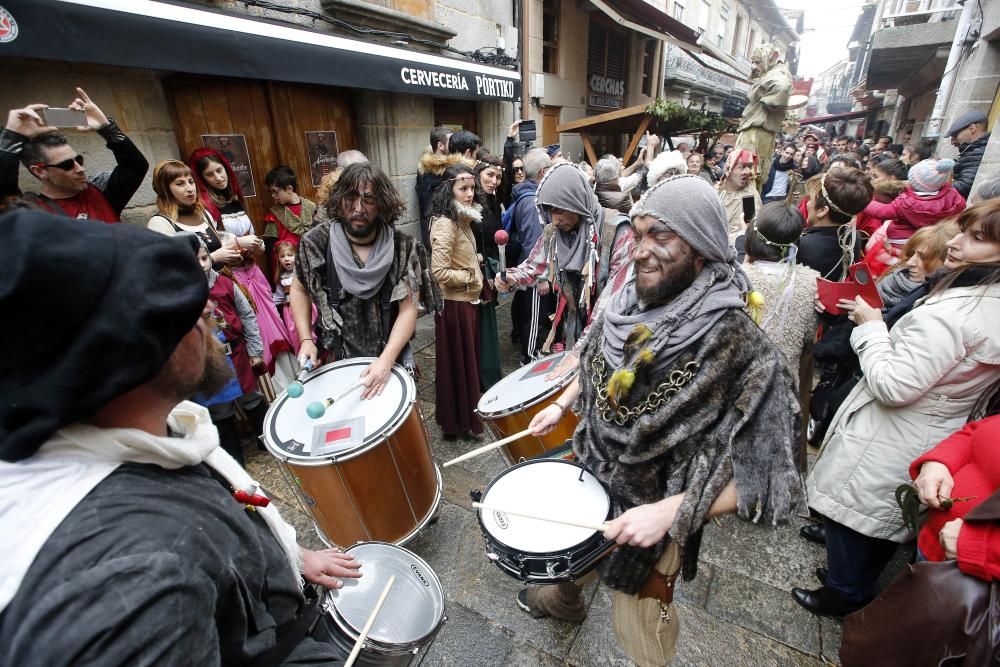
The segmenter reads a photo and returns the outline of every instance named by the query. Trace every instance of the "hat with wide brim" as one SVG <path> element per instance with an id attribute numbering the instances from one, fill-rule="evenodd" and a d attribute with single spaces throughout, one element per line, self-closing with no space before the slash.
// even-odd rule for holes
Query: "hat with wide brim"
<path id="1" fill-rule="evenodd" d="M 2 460 L 15 461 L 30 457 L 50 436 L 65 425 L 87 419 L 107 403 L 157 376 L 182 338 L 193 329 L 207 301 L 207 283 L 189 240 L 172 238 L 134 225 L 79 221 L 40 211 L 21 209 L 0 218 L 0 305 L 5 319 L 0 338 L 0 454 Z"/>

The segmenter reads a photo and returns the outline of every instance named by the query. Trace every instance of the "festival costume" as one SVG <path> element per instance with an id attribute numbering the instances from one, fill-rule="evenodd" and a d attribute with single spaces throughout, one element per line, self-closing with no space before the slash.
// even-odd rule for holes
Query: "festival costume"
<path id="1" fill-rule="evenodd" d="M 746 149 L 758 156 L 770 156 L 774 154 L 775 136 L 780 130 L 786 114 L 788 101 L 792 90 L 792 78 L 785 63 L 780 61 L 780 54 L 775 46 L 770 44 L 763 44 L 754 51 L 754 57 L 761 60 L 762 73 L 751 86 L 747 104 L 744 110 L 735 143 L 735 150 Z M 763 174 L 759 172 L 755 175 L 756 187 L 759 191 L 763 184 Z"/>
<path id="2" fill-rule="evenodd" d="M 649 190 L 633 210 L 633 216 L 653 215 L 667 224 L 707 261 L 690 286 L 668 303 L 645 308 L 639 303 L 633 279 L 611 296 L 602 319 L 593 325 L 583 353 L 579 395 L 574 410 L 581 418 L 572 442 L 577 459 L 601 481 L 611 496 L 614 515 L 684 492 L 684 497 L 669 532 L 651 549 L 621 545 L 597 565 L 603 582 L 616 591 L 614 617 L 633 620 L 615 624 L 616 634 L 629 656 L 642 665 L 665 664 L 656 660 L 672 657 L 676 633 L 665 632 L 664 617 L 676 623 L 676 610 L 635 594 L 646 587 L 654 566 L 668 575 L 682 568 L 686 580 L 695 577 L 701 532 L 711 505 L 730 480 L 735 480 L 739 517 L 774 524 L 789 519 L 802 492 L 794 452 L 798 442 L 799 418 L 793 378 L 779 352 L 742 308 L 749 285 L 724 234 L 724 211 L 708 185 L 696 176 L 676 176 Z M 571 591 L 564 586 L 529 589 L 529 601 L 556 595 L 565 603 Z M 675 562 L 670 552 L 680 550 Z"/>
<path id="3" fill-rule="evenodd" d="M 730 239 L 734 239 L 744 232 L 745 222 L 745 212 L 743 206 L 743 198 L 753 198 L 755 215 L 759 212 L 763 204 L 758 191 L 754 184 L 754 175 L 759 173 L 757 155 L 750 151 L 734 149 L 727 159 L 722 178 L 715 185 L 718 196 L 722 203 L 726 214 L 727 228 Z M 734 192 L 727 190 L 725 186 L 733 169 L 740 163 L 753 162 L 753 173 L 745 186 L 739 190 Z"/>
<path id="4" fill-rule="evenodd" d="M 436 375 L 435 380 L 436 420 L 445 435 L 457 435 L 465 433 L 479 434 L 483 432 L 482 423 L 475 411 L 481 395 L 479 333 L 480 297 L 483 290 L 483 277 L 477 257 L 475 240 L 468 217 L 452 214 L 456 221 L 442 215 L 431 219 L 431 271 L 440 286 L 444 299 L 444 308 L 435 318 Z"/>
<path id="5" fill-rule="evenodd" d="M 329 264 L 331 260 L 331 234 L 335 230 L 343 237 L 343 228 L 330 216 L 327 208 L 319 208 L 316 214 L 315 224 L 302 238 L 296 264 L 296 276 L 308 293 L 319 315 L 314 327 L 318 348 L 339 360 L 360 357 L 377 357 L 384 351 L 401 298 L 411 298 L 419 312 L 437 312 L 441 307 L 441 293 L 430 273 L 426 250 L 409 235 L 394 232 L 392 227 L 382 225 L 379 235 L 390 239 L 390 257 L 379 274 L 372 277 L 374 289 L 367 297 L 352 293 L 345 270 L 366 273 L 367 268 L 349 247 L 346 252 L 352 267 L 343 262 L 337 266 L 337 278 L 340 283 L 339 289 L 333 289 Z M 402 360 L 412 365 L 412 360 Z"/>

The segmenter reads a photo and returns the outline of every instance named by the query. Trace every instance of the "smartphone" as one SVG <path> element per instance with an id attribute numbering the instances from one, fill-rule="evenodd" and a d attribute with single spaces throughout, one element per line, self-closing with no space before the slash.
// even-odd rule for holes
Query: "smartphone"
<path id="1" fill-rule="evenodd" d="M 536 122 L 533 120 L 523 120 L 519 126 L 519 142 L 526 143 L 536 140 L 537 135 L 536 132 Z"/>
<path id="2" fill-rule="evenodd" d="M 744 222 L 750 223 L 749 222 L 754 219 L 756 213 L 755 206 L 755 200 L 753 196 L 746 196 L 742 198 L 742 202 L 744 218 Z"/>
<path id="3" fill-rule="evenodd" d="M 48 125 L 63 128 L 74 128 L 80 126 L 87 126 L 86 114 L 82 111 L 73 110 L 68 108 L 50 108 L 38 110 L 45 125 Z"/>

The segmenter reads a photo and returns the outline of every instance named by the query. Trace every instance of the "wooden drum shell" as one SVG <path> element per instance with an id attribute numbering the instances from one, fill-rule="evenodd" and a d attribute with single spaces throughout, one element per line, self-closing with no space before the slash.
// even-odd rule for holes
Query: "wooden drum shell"
<path id="1" fill-rule="evenodd" d="M 551 432 L 543 436 L 526 436 L 501 447 L 501 452 L 509 464 L 513 465 L 524 459 L 530 459 L 562 445 L 572 437 L 579 420 L 576 414 L 567 409 L 556 428 Z M 497 440 L 526 429 L 536 414 L 554 403 L 561 394 L 560 391 L 533 404 L 503 415 L 485 415 L 480 413 L 480 417 L 492 431 Z"/>

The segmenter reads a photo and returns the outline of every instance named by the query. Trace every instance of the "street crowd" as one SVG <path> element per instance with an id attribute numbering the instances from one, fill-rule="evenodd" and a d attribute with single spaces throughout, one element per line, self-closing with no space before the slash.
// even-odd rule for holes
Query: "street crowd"
<path id="1" fill-rule="evenodd" d="M 434 127 L 418 164 L 419 239 L 396 230 L 406 199 L 383 170 L 356 149 L 339 154 L 314 203 L 299 194 L 297 176 L 287 165 L 273 165 L 264 178 L 273 204 L 264 220 L 251 220 L 228 157 L 208 148 L 151 167 L 157 209 L 144 230 L 117 222 L 151 166 L 133 143 L 82 89 L 70 103 L 106 141 L 118 165 L 109 173 L 91 174 L 67 134 L 45 124 L 41 104 L 10 110 L 0 141 L 0 246 L 5 266 L 0 295 L 7 317 L 0 414 L 0 527 L 14 545 L 0 582 L 0 664 L 330 664 L 338 661 L 307 613 L 310 584 L 336 588 L 365 569 L 340 551 L 300 549 L 273 507 L 249 513 L 229 495 L 249 484 L 242 450 L 261 435 L 269 402 L 309 367 L 356 357 L 373 358 L 361 378 L 364 399 L 384 392 L 394 363 L 420 373 L 409 347 L 420 315 L 435 321 L 435 418 L 447 439 L 481 440 L 484 427 L 475 409 L 482 394 L 506 375 L 497 326 L 499 295 L 511 293 L 512 336 L 523 363 L 566 351 L 554 375 L 579 373 L 559 400 L 535 416 L 531 429 L 546 433 L 571 409 L 580 416 L 572 449 L 611 493 L 615 510 L 604 536 L 621 544 L 597 568 L 615 596 L 614 632 L 633 660 L 645 666 L 670 662 L 677 634 L 671 588 L 677 576 L 694 577 L 703 523 L 722 512 L 772 524 L 809 512 L 802 537 L 827 549 L 816 587 L 791 591 L 806 613 L 834 616 L 869 613 L 844 639 L 867 648 L 906 611 L 898 597 L 879 605 L 877 581 L 899 544 L 917 540 L 917 561 L 954 564 L 962 576 L 992 583 L 1000 572 L 1000 176 L 974 182 L 989 134 L 985 114 L 966 113 L 947 132 L 960 157 L 938 158 L 933 144 L 845 136 L 815 128 L 779 136 L 773 154 L 763 156 L 706 135 L 684 144 L 648 133 L 637 156 L 602 155 L 594 164 L 566 160 L 559 145 L 524 149 L 514 121 L 503 146 L 486 148 L 473 132 Z M 578 582 L 525 588 L 516 600 L 527 612 L 581 623 L 586 612 Z M 908 483 L 923 510 L 914 524 L 897 503 L 897 488 Z M 18 189 L 19 164 L 36 179 L 35 193 Z M 916 653 L 901 638 L 895 664 Z"/>

